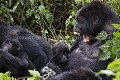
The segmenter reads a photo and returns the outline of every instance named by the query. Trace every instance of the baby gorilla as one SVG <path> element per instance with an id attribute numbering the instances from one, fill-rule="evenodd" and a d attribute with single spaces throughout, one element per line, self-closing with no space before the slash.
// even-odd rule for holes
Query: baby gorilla
<path id="1" fill-rule="evenodd" d="M 29 69 L 33 69 L 33 65 L 31 61 L 29 60 L 27 55 L 26 52 L 24 52 L 23 48 L 19 41 L 15 39 L 7 39 L 2 45 L 2 49 L 0 49 L 0 55 L 1 53 L 0 58 L 0 72 L 4 72 L 3 73 L 7 71 L 10 71 L 11 72 L 11 76 L 18 78 L 19 77 L 23 77 L 30 76 L 30 74 L 28 70 Z"/>
<path id="2" fill-rule="evenodd" d="M 86 68 L 80 67 L 80 68 L 68 71 L 63 72 L 59 74 L 48 78 L 47 80 L 103 80 L 98 76 L 96 76 L 94 72 L 88 68 Z"/>
<path id="3" fill-rule="evenodd" d="M 52 53 L 54 58 L 55 59 L 59 62 L 62 63 L 66 63 L 68 59 L 69 49 L 67 45 L 62 42 L 58 42 L 54 44 L 52 49 Z"/>
<path id="4" fill-rule="evenodd" d="M 53 45 L 52 53 L 54 55 L 51 61 L 50 61 L 50 63 L 48 63 L 48 67 L 45 67 L 44 69 L 42 69 L 42 74 L 43 72 L 46 72 L 46 73 L 49 72 L 51 74 L 47 75 L 48 76 L 48 79 L 47 80 L 102 80 L 99 77 L 95 75 L 95 73 L 91 69 L 88 68 L 84 68 L 82 66 L 79 65 L 79 62 L 81 62 L 81 61 L 79 61 L 80 59 L 78 59 L 78 57 L 80 58 L 80 56 L 79 55 L 82 55 L 79 53 L 79 55 L 76 54 L 76 56 L 73 55 L 73 57 L 69 55 L 69 50 L 68 47 L 64 44 L 60 42 L 56 43 Z M 95 54 L 97 50 L 95 49 L 94 51 L 88 52 L 85 54 L 90 57 L 89 58 L 96 58 L 99 55 Z M 83 44 L 83 47 L 82 46 L 80 47 L 82 49 L 83 48 L 83 50 L 85 49 L 86 50 L 86 47 L 88 49 L 88 47 L 91 47 L 85 43 L 85 44 Z M 66 54 L 66 58 L 64 59 L 63 55 L 65 55 Z M 88 58 L 83 56 L 82 59 L 87 58 Z M 75 65 L 75 68 L 70 68 Z M 76 63 L 76 61 L 79 61 L 78 63 Z M 56 75 L 55 75 L 54 71 L 56 72 Z M 76 57 L 77 57 L 78 60 L 76 60 Z M 48 69 L 48 67 L 51 68 L 51 69 Z M 70 57 L 70 61 L 68 57 Z M 76 64 L 78 64 L 78 66 L 76 66 Z M 51 70 L 52 68 L 54 71 Z M 91 54 L 92 52 L 93 54 Z M 62 57 L 60 55 L 62 55 Z M 75 62 L 74 60 L 76 60 Z M 72 61 L 74 61 L 73 63 Z M 68 70 L 68 68 L 70 69 Z M 52 73 L 53 75 L 51 75 Z M 81 60 L 84 61 L 84 60 Z M 76 68 L 76 67 L 78 67 Z M 47 68 L 45 69 L 45 68 Z M 46 71 L 46 70 L 48 70 Z M 96 46 L 96 45 L 95 45 Z M 94 47 L 94 46 L 93 47 Z M 77 52 L 78 53 L 78 52 Z M 70 54 L 71 54 L 71 53 Z M 77 57 L 78 56 L 78 57 Z M 67 59 L 66 59 L 67 58 Z M 63 59 L 63 60 L 62 59 Z M 86 65 L 87 65 L 87 64 Z M 84 66 L 85 67 L 85 66 Z M 50 70 L 51 70 L 51 71 Z M 67 71 L 66 70 L 67 70 Z M 50 72 L 51 72 L 51 73 Z"/>
<path id="5" fill-rule="evenodd" d="M 47 66 L 57 73 L 57 74 L 62 72 L 66 63 L 67 63 L 69 54 L 69 49 L 67 45 L 62 42 L 58 42 L 54 44 L 53 45 L 52 50 L 52 54 L 53 56 L 49 63 L 48 62 Z M 43 72 L 40 72 L 44 74 L 44 69 L 43 71 L 44 67 L 41 71 Z"/>

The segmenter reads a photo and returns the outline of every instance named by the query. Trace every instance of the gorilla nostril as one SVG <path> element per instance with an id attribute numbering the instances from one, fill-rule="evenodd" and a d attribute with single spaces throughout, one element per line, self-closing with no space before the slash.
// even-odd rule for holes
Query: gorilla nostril
<path id="1" fill-rule="evenodd" d="M 90 53 L 91 56 L 93 53 Z"/>
<path id="2" fill-rule="evenodd" d="M 74 27 L 77 28 L 78 28 L 78 26 Z"/>
<path id="3" fill-rule="evenodd" d="M 77 29 L 81 29 L 81 27 L 77 26 L 76 27 Z"/>
<path id="4" fill-rule="evenodd" d="M 77 29 L 81 29 L 81 27 L 79 26 L 74 27 Z"/>

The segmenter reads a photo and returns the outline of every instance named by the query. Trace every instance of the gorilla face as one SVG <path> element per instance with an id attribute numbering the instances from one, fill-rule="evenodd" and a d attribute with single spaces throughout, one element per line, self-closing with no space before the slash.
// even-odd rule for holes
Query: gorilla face
<path id="1" fill-rule="evenodd" d="M 85 39 L 91 36 L 94 37 L 95 37 L 103 30 L 103 26 L 106 20 L 104 19 L 105 17 L 104 18 L 105 13 L 103 7 L 103 6 L 100 2 L 96 1 L 94 1 L 84 6 L 76 13 L 75 18 L 77 22 L 76 27 L 75 25 L 74 31 L 77 32 L 76 34 L 79 34 L 77 33 L 82 34 L 83 35 L 83 39 Z"/>
<path id="2" fill-rule="evenodd" d="M 20 51 L 23 51 L 23 47 L 19 41 L 15 39 L 9 38 L 7 39 L 6 39 L 4 43 L 2 45 L 3 50 L 6 51 L 7 51 L 13 54 L 17 54 L 17 56 L 19 52 L 20 54 Z"/>
<path id="3" fill-rule="evenodd" d="M 57 60 L 61 63 L 66 63 L 68 59 L 69 49 L 67 45 L 62 42 L 58 42 L 54 44 L 52 49 L 52 53 Z"/>

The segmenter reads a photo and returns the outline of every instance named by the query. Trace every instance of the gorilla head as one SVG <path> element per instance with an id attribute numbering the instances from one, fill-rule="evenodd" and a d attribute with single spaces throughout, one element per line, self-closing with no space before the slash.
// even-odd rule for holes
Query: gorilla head
<path id="1" fill-rule="evenodd" d="M 76 27 L 75 25 L 74 31 L 82 34 L 83 36 L 83 40 L 91 36 L 94 37 L 95 37 L 103 30 L 110 36 L 112 36 L 113 33 L 116 29 L 114 27 L 113 28 L 111 24 L 116 23 L 120 23 L 120 20 L 119 19 L 114 12 L 110 9 L 108 9 L 110 8 L 99 1 L 91 1 L 93 2 L 89 3 L 81 8 L 77 13 L 76 12 L 75 18 L 77 22 Z"/>
<path id="2" fill-rule="evenodd" d="M 52 49 L 52 53 L 54 57 L 58 60 L 58 62 L 62 63 L 66 63 L 68 59 L 69 49 L 67 45 L 62 42 L 58 42 L 54 44 Z"/>

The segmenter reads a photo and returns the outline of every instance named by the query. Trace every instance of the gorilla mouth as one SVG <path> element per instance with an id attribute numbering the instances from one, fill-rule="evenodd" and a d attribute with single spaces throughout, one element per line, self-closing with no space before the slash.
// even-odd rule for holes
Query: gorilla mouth
<path id="1" fill-rule="evenodd" d="M 81 35 L 83 36 L 83 42 L 87 42 L 85 43 L 89 42 L 89 35 L 85 34 Z M 74 35 L 76 35 L 80 36 L 81 33 L 77 32 L 74 32 Z"/>
<path id="2" fill-rule="evenodd" d="M 74 35 L 76 35 L 80 36 L 80 33 L 78 32 L 74 32 Z"/>

